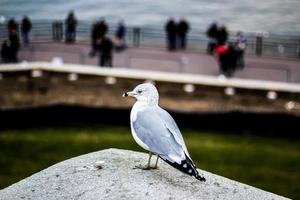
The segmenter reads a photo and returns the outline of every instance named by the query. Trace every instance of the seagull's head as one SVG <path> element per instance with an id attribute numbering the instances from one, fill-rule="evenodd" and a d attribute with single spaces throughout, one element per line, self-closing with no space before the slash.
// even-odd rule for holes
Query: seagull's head
<path id="1" fill-rule="evenodd" d="M 123 94 L 123 98 L 124 97 L 130 96 L 135 98 L 140 102 L 144 102 L 148 104 L 149 105 L 157 105 L 158 103 L 159 96 L 158 92 L 156 88 L 153 84 L 149 83 L 144 83 L 135 87 L 133 91 L 130 91 Z"/>

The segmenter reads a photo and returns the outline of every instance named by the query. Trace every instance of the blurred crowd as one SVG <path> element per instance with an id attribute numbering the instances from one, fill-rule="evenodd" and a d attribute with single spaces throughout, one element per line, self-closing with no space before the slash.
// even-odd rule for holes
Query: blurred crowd
<path id="1" fill-rule="evenodd" d="M 1 54 L 2 62 L 5 63 L 14 63 L 18 62 L 18 53 L 20 46 L 18 31 L 18 25 L 15 19 L 13 18 L 8 21 L 7 26 L 7 31 L 8 35 L 7 39 L 3 41 L 1 49 Z M 21 33 L 23 40 L 23 44 L 26 48 L 29 44 L 29 33 L 31 29 L 32 25 L 30 19 L 26 16 L 24 16 L 21 23 Z"/>
<path id="2" fill-rule="evenodd" d="M 189 23 L 182 17 L 179 22 L 176 22 L 174 18 L 170 18 L 167 22 L 165 26 L 166 35 L 167 41 L 167 45 L 166 43 L 167 48 L 171 51 L 175 51 L 177 49 L 181 50 L 185 50 L 187 45 L 187 36 L 189 29 Z"/>
<path id="3" fill-rule="evenodd" d="M 245 65 L 244 59 L 244 55 L 246 48 L 247 39 L 241 31 L 236 34 L 236 40 L 232 43 L 228 42 L 229 35 L 227 29 L 224 25 L 218 25 L 215 21 L 208 29 L 206 33 L 209 40 L 207 47 L 207 53 L 211 55 L 215 55 L 216 58 L 219 63 L 220 70 L 220 74 L 227 77 L 232 77 L 236 69 L 243 69 Z"/>
<path id="4" fill-rule="evenodd" d="M 219 64 L 220 72 L 221 76 L 231 77 L 237 69 L 243 69 L 245 65 L 244 56 L 247 44 L 247 40 L 242 32 L 237 32 L 235 42 L 228 42 L 229 34 L 226 27 L 215 22 L 207 28 L 206 34 L 208 38 L 207 53 L 214 56 Z M 109 27 L 103 18 L 100 19 L 92 24 L 90 33 L 91 49 L 89 56 L 93 57 L 97 55 L 99 58 L 99 66 L 113 67 L 113 52 L 114 50 L 118 52 L 125 50 L 127 46 L 126 43 L 126 27 L 124 21 L 120 19 L 113 37 L 108 36 Z M 19 34 L 22 38 L 22 44 L 26 49 L 30 44 L 30 33 L 32 28 L 32 24 L 30 20 L 27 16 L 24 16 L 21 22 L 20 29 L 18 24 L 14 18 L 10 19 L 7 24 L 7 31 L 8 35 L 7 39 L 2 42 L 1 53 L 2 63 L 14 63 L 18 62 L 18 52 L 20 48 L 21 41 L 20 43 Z M 183 51 L 187 49 L 188 34 L 191 28 L 189 22 L 182 16 L 178 21 L 174 18 L 170 18 L 166 23 L 164 28 L 166 36 L 166 49 L 172 52 L 179 50 Z M 70 11 L 67 16 L 64 22 L 65 26 L 64 31 L 64 39 L 67 44 L 72 44 L 76 42 L 76 37 L 78 21 L 73 11 Z"/>

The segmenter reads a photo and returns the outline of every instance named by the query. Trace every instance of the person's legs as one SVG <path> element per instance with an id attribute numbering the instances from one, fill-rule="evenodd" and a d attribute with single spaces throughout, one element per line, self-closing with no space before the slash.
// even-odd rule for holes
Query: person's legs
<path id="1" fill-rule="evenodd" d="M 171 50 L 172 48 L 172 41 L 170 35 L 167 35 L 167 46 L 168 50 Z"/>
<path id="2" fill-rule="evenodd" d="M 27 32 L 23 32 L 22 37 L 23 35 L 23 44 L 26 48 L 29 44 L 29 33 Z"/>
<path id="3" fill-rule="evenodd" d="M 104 62 L 103 66 L 108 67 L 112 67 L 112 56 L 110 55 L 105 55 L 104 58 Z"/>
<path id="4" fill-rule="evenodd" d="M 75 29 L 72 33 L 72 41 L 75 42 L 76 40 L 76 33 Z"/>
<path id="5" fill-rule="evenodd" d="M 98 65 L 102 67 L 103 66 L 105 65 L 105 57 L 100 51 L 99 56 L 99 64 Z"/>
<path id="6" fill-rule="evenodd" d="M 240 53 L 240 61 L 239 59 L 240 68 L 243 69 L 245 65 L 244 56 L 245 51 L 244 53 L 243 49 Z"/>
<path id="7" fill-rule="evenodd" d="M 186 35 L 184 34 L 180 36 L 181 42 L 181 47 L 179 47 L 183 50 L 187 49 L 186 48 Z"/>
<path id="8" fill-rule="evenodd" d="M 176 50 L 176 36 L 170 36 L 170 50 Z"/>
<path id="9" fill-rule="evenodd" d="M 17 55 L 18 51 L 14 49 L 12 51 L 12 61 L 11 59 L 12 63 L 17 63 L 18 61 Z"/>
<path id="10" fill-rule="evenodd" d="M 244 65 L 244 51 L 243 50 L 239 50 L 236 52 L 237 60 L 237 67 L 241 69 L 243 69 Z"/>
<path id="11" fill-rule="evenodd" d="M 106 66 L 113 67 L 113 63 L 112 60 L 113 60 L 111 55 L 109 56 L 108 57 L 108 65 Z"/>

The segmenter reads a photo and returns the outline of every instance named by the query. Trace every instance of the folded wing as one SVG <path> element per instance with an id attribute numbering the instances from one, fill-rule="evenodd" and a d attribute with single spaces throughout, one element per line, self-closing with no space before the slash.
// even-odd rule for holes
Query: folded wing
<path id="1" fill-rule="evenodd" d="M 160 116 L 155 108 L 149 108 L 137 113 L 136 119 L 133 123 L 133 128 L 138 138 L 149 147 L 149 150 L 158 155 L 162 158 L 167 160 L 171 162 L 175 162 L 181 165 L 181 161 L 185 159 L 185 153 L 182 145 L 178 143 L 175 137 L 171 131 L 167 128 L 165 120 Z"/>

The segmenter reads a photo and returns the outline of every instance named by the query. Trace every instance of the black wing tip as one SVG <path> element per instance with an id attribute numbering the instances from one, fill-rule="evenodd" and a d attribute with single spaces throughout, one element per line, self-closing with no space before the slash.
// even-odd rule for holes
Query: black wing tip
<path id="1" fill-rule="evenodd" d="M 207 180 L 203 177 L 205 176 L 201 176 L 194 165 L 190 159 L 183 160 L 181 164 L 175 163 L 173 163 L 166 159 L 162 158 L 160 158 L 175 168 L 183 172 L 184 173 L 194 177 L 198 180 L 202 182 L 204 182 Z"/>
<path id="2" fill-rule="evenodd" d="M 205 177 L 199 176 L 198 177 L 194 177 L 197 179 L 202 182 L 206 182 L 206 181 Z"/>

